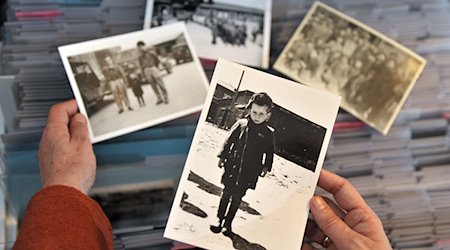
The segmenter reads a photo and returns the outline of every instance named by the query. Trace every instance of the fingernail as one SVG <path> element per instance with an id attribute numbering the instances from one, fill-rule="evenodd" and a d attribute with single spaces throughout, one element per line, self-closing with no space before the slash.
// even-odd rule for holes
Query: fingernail
<path id="1" fill-rule="evenodd" d="M 73 120 L 75 122 L 86 123 L 86 120 L 82 114 L 78 113 L 74 115 Z"/>
<path id="2" fill-rule="evenodd" d="M 323 197 L 316 196 L 312 198 L 312 207 L 313 205 L 316 210 L 321 210 L 325 209 L 327 205 L 325 201 L 321 198 Z"/>

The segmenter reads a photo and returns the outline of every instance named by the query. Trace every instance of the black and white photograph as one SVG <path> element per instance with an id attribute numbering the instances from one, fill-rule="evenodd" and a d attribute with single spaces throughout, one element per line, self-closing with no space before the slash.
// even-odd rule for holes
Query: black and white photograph
<path id="1" fill-rule="evenodd" d="M 95 143 L 191 114 L 200 110 L 206 97 L 208 84 L 206 76 L 196 55 L 183 23 L 179 22 L 167 26 L 69 45 L 58 47 L 67 74 L 81 113 L 85 114 L 88 119 L 91 141 Z"/>
<path id="2" fill-rule="evenodd" d="M 173 200 L 174 192 L 174 181 L 169 179 L 155 181 L 115 185 L 99 187 L 94 187 L 88 195 L 100 205 L 110 221 L 111 225 L 114 230 L 147 227 L 151 226 L 156 227 L 163 227 L 167 220 L 171 204 Z"/>
<path id="3" fill-rule="evenodd" d="M 315 2 L 275 62 L 274 67 L 278 71 L 303 84 L 333 93 L 342 97 L 342 108 L 359 119 L 363 121 L 383 134 L 387 134 L 395 119 L 426 64 L 425 59 L 402 45 L 358 21 L 320 2 Z"/>
<path id="4" fill-rule="evenodd" d="M 201 58 L 215 60 L 222 58 L 246 65 L 264 68 L 268 68 L 269 59 L 271 12 L 272 0 L 248 0 L 244 1 L 234 0 L 197 0 L 191 1 L 169 0 L 148 0 L 144 22 L 144 29 L 161 26 L 175 22 L 181 21 L 185 23 L 193 43 L 194 47 Z"/>
<path id="5" fill-rule="evenodd" d="M 309 209 L 309 201 L 314 192 L 339 106 L 340 97 L 231 62 L 219 58 L 211 83 L 207 99 L 198 124 L 178 188 L 165 231 L 165 237 L 178 241 L 208 249 L 300 249 Z"/>

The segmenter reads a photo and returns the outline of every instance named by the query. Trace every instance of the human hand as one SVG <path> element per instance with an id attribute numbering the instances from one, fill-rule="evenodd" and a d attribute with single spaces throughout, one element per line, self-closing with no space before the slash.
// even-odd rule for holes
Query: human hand
<path id="1" fill-rule="evenodd" d="M 226 160 L 223 158 L 219 158 L 219 160 L 218 164 L 219 168 L 223 168 L 225 164 Z"/>
<path id="2" fill-rule="evenodd" d="M 41 175 L 41 180 L 44 187 L 55 185 L 61 185 L 70 186 L 75 188 L 86 194 L 88 193 L 94 182 L 96 173 L 96 159 L 94 154 L 92 145 L 89 139 L 88 130 L 86 119 L 83 115 L 77 112 L 78 109 L 76 101 L 72 100 L 57 104 L 50 109 L 47 124 L 45 128 L 40 142 L 38 155 Z"/>
<path id="3" fill-rule="evenodd" d="M 345 179 L 325 170 L 321 170 L 318 185 L 332 194 L 337 203 L 325 197 L 314 196 L 311 201 L 311 212 L 315 220 L 309 220 L 306 227 L 305 234 L 309 239 L 322 245 L 328 249 L 392 249 L 389 241 L 385 233 L 381 222 L 373 210 L 366 204 L 364 200 L 355 188 Z M 306 250 L 313 249 L 311 245 L 304 244 L 301 250 Z M 330 240 L 324 240 L 327 236 Z"/>

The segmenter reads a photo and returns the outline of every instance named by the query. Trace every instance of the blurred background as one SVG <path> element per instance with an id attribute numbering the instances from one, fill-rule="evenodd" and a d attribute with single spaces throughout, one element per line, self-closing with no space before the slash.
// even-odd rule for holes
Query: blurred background
<path id="1" fill-rule="evenodd" d="M 394 249 L 425 250 L 450 249 L 450 140 L 449 135 L 450 101 L 450 0 L 329 0 L 325 2 L 408 47 L 427 59 L 426 67 L 387 135 L 383 135 L 341 110 L 336 123 L 324 167 L 349 179 L 380 217 Z M 146 0 L 11 0 L 1 1 L 2 11 L 0 75 L 0 167 L 1 172 L 0 193 L 0 248 L 12 248 L 23 212 L 29 199 L 40 187 L 37 147 L 49 108 L 52 104 L 74 97 L 57 51 L 57 46 L 134 31 L 142 30 L 145 14 Z M 116 249 L 167 249 L 179 245 L 161 237 L 163 230 L 199 115 L 198 113 L 180 119 L 96 144 L 94 147 L 98 162 L 98 175 L 91 196 L 98 201 L 113 222 Z M 270 66 L 275 61 L 313 2 L 308 0 L 273 0 L 272 12 Z M 202 60 L 205 73 L 210 78 L 214 68 L 214 61 Z M 196 5 L 204 1 L 179 1 Z M 281 76 L 270 67 L 265 71 Z"/>

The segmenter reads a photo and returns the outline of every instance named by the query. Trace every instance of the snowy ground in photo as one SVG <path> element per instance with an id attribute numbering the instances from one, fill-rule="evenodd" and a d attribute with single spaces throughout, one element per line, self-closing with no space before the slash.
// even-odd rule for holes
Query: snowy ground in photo
<path id="1" fill-rule="evenodd" d="M 187 194 L 185 201 L 208 215 L 204 218 L 182 210 L 179 205 L 174 204 L 166 231 L 170 237 L 180 241 L 206 248 L 215 249 L 299 249 L 306 219 L 308 215 L 307 204 L 309 200 L 308 194 L 316 186 L 310 183 L 314 174 L 310 171 L 275 154 L 272 171 L 265 177 L 259 179 L 255 190 L 248 190 L 242 201 L 248 205 L 249 209 L 239 209 L 233 222 L 234 237 L 227 237 L 221 233 L 213 234 L 210 230 L 210 225 L 217 225 L 217 212 L 220 196 L 212 191 L 224 188 L 220 182 L 223 171 L 217 165 L 218 160 L 217 155 L 226 137 L 229 133 L 206 122 L 203 127 L 198 144 L 192 148 L 186 166 L 191 172 L 203 179 L 203 187 L 197 182 L 183 180 L 178 192 L 183 192 Z"/>

